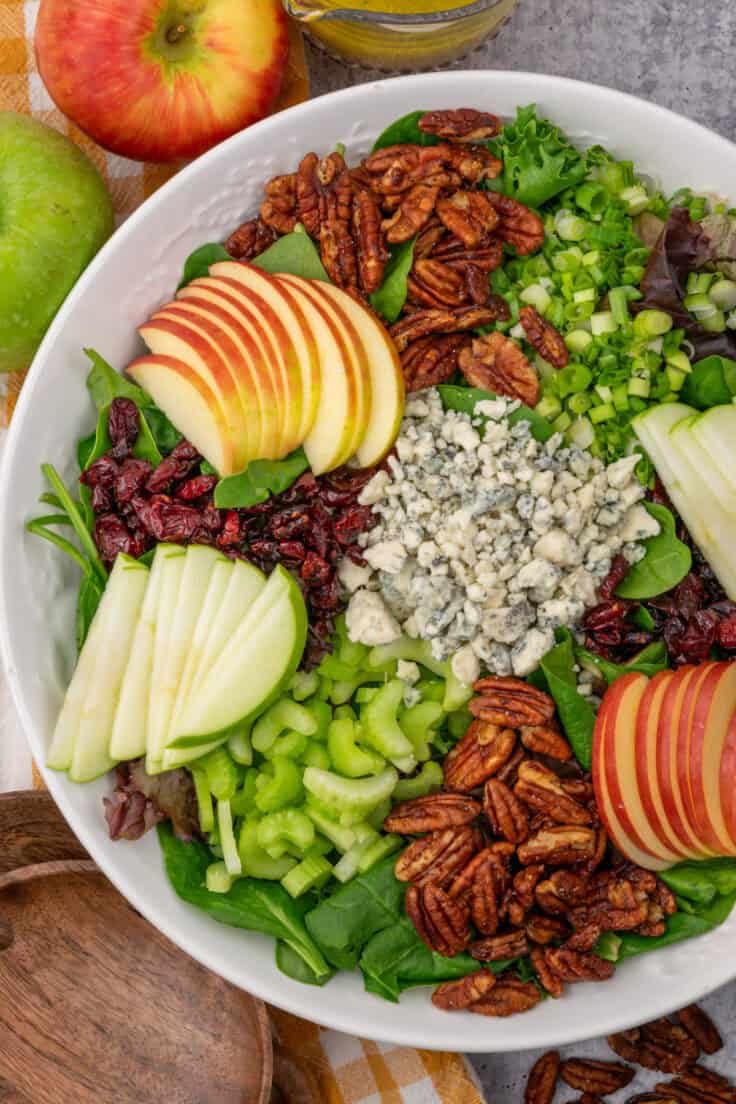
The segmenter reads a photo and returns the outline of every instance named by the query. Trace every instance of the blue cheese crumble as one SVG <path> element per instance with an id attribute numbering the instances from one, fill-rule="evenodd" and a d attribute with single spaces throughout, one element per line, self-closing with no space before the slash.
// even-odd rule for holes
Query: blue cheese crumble
<path id="1" fill-rule="evenodd" d="M 361 537 L 367 569 L 341 568 L 340 577 L 351 596 L 346 617 L 350 639 L 367 644 L 386 643 L 403 633 L 431 641 L 433 655 L 441 661 L 460 652 L 463 675 L 475 677 L 482 666 L 497 674 L 528 675 L 554 643 L 554 629 L 579 625 L 586 609 L 595 604 L 598 585 L 609 572 L 613 557 L 622 552 L 632 563 L 644 554 L 640 541 L 659 532 L 657 523 L 640 503 L 645 491 L 634 474 L 638 456 L 627 457 L 607 466 L 584 450 L 567 446 L 559 433 L 545 443 L 536 442 L 524 420 L 510 426 L 508 419 L 519 403 L 501 398 L 477 404 L 475 417 L 444 410 L 435 388 L 410 396 L 394 453 L 361 492 L 360 503 L 371 506 L 377 524 Z"/>

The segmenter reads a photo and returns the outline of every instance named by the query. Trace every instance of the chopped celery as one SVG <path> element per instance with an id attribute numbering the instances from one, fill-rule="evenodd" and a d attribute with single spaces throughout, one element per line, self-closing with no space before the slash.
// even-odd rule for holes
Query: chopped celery
<path id="1" fill-rule="evenodd" d="M 298 898 L 313 888 L 320 888 L 328 881 L 333 872 L 331 864 L 323 857 L 314 856 L 306 858 L 296 866 L 291 869 L 281 880 L 282 885 L 292 898 Z"/>
<path id="2" fill-rule="evenodd" d="M 316 835 L 314 841 L 307 849 L 304 856 L 305 858 L 322 856 L 330 854 L 334 849 L 333 843 L 328 839 L 322 835 Z"/>
<path id="3" fill-rule="evenodd" d="M 283 809 L 299 801 L 302 796 L 302 780 L 300 767 L 290 759 L 279 756 L 261 770 L 256 780 L 257 791 L 255 801 L 259 812 L 268 813 Z"/>
<path id="4" fill-rule="evenodd" d="M 320 676 L 319 681 L 319 688 L 317 692 L 317 698 L 326 701 L 330 696 L 332 689 L 332 680 L 323 676 Z"/>
<path id="5" fill-rule="evenodd" d="M 448 727 L 450 735 L 454 740 L 458 740 L 463 736 L 474 719 L 473 716 L 467 708 L 463 707 L 450 713 L 448 717 Z"/>
<path id="6" fill-rule="evenodd" d="M 314 670 L 309 672 L 301 671 L 295 672 L 289 685 L 288 690 L 291 695 L 297 702 L 301 702 L 315 694 L 319 687 L 319 674 Z"/>
<path id="7" fill-rule="evenodd" d="M 307 814 L 298 809 L 290 808 L 268 814 L 258 823 L 257 844 L 273 859 L 279 859 L 288 852 L 301 857 L 314 842 L 315 837 L 314 824 Z"/>
<path id="8" fill-rule="evenodd" d="M 241 826 L 238 843 L 238 849 L 244 873 L 252 877 L 270 880 L 279 880 L 291 869 L 296 865 L 297 859 L 284 855 L 281 859 L 273 860 L 258 843 L 258 821 L 244 821 Z"/>
<path id="9" fill-rule="evenodd" d="M 666 368 L 666 374 L 671 390 L 674 392 L 681 390 L 687 376 L 687 374 L 679 369 L 667 363 Z"/>
<path id="10" fill-rule="evenodd" d="M 397 717 L 399 707 L 403 701 L 404 685 L 401 680 L 395 679 L 383 686 L 375 697 L 361 709 L 362 739 L 387 759 L 398 759 L 413 754 L 412 745 L 400 728 Z"/>
<path id="11" fill-rule="evenodd" d="M 337 880 L 344 883 L 356 876 L 359 871 L 359 865 L 362 854 L 375 845 L 375 841 L 368 840 L 366 841 L 356 842 L 341 858 L 335 865 L 332 872 Z"/>
<path id="12" fill-rule="evenodd" d="M 417 683 L 415 688 L 421 696 L 422 701 L 441 703 L 444 701 L 445 693 L 445 685 L 441 679 L 422 679 Z"/>
<path id="13" fill-rule="evenodd" d="M 356 691 L 354 699 L 357 705 L 362 705 L 372 700 L 379 691 L 380 687 L 376 686 L 363 686 Z"/>
<path id="14" fill-rule="evenodd" d="M 312 766 L 327 770 L 331 768 L 332 762 L 325 746 L 314 739 L 311 739 L 301 759 L 305 766 Z"/>
<path id="15" fill-rule="evenodd" d="M 309 711 L 315 722 L 317 727 L 311 735 L 312 739 L 324 743 L 327 738 L 328 729 L 333 716 L 333 710 L 327 701 L 316 698 L 305 703 L 305 708 Z"/>
<path id="16" fill-rule="evenodd" d="M 383 828 L 383 822 L 389 814 L 392 806 L 392 798 L 387 798 L 381 802 L 366 816 L 366 824 L 378 831 Z"/>
<path id="17" fill-rule="evenodd" d="M 405 710 L 399 719 L 400 728 L 412 745 L 416 759 L 420 762 L 429 761 L 431 754 L 429 742 L 431 730 L 439 727 L 445 715 L 440 703 L 432 701 L 423 701 Z"/>
<path id="18" fill-rule="evenodd" d="M 666 364 L 678 369 L 685 374 L 692 372 L 692 365 L 690 360 L 684 352 L 679 349 L 666 355 Z"/>
<path id="19" fill-rule="evenodd" d="M 227 801 L 234 795 L 238 784 L 238 768 L 225 747 L 221 746 L 210 752 L 198 761 L 197 766 L 205 772 L 211 792 L 218 801 Z"/>
<path id="20" fill-rule="evenodd" d="M 403 844 L 403 840 L 399 835 L 388 834 L 369 844 L 359 857 L 358 872 L 362 874 L 366 872 L 384 858 L 398 850 Z"/>
<path id="21" fill-rule="evenodd" d="M 354 722 L 358 719 L 355 711 L 351 705 L 343 704 L 335 708 L 333 714 L 334 719 L 342 720 L 344 719 L 348 719 Z"/>
<path id="22" fill-rule="evenodd" d="M 346 636 L 341 639 L 338 651 L 338 656 L 340 661 L 349 667 L 355 670 L 359 669 L 363 664 L 367 656 L 369 649 L 365 644 L 354 642 Z"/>
<path id="23" fill-rule="evenodd" d="M 297 760 L 301 759 L 309 744 L 309 737 L 301 733 L 291 730 L 278 737 L 264 755 L 268 759 L 273 759 L 279 756 Z"/>
<path id="24" fill-rule="evenodd" d="M 343 824 L 354 824 L 378 803 L 391 795 L 398 779 L 396 770 L 389 767 L 376 776 L 359 779 L 348 779 L 334 773 L 310 767 L 305 769 L 303 781 L 307 791 L 330 808 L 335 810 Z"/>
<path id="25" fill-rule="evenodd" d="M 233 878 L 228 871 L 224 861 L 219 861 L 209 865 L 206 871 L 205 884 L 208 891 L 215 893 L 227 893 L 232 888 Z"/>
<path id="26" fill-rule="evenodd" d="M 255 803 L 255 799 L 257 791 L 257 782 L 258 772 L 256 768 L 250 768 L 246 772 L 242 787 L 235 794 L 231 800 L 231 807 L 232 811 L 235 816 L 248 816 L 255 813 L 257 810 Z"/>
<path id="27" fill-rule="evenodd" d="M 242 865 L 234 835 L 233 818 L 229 800 L 218 800 L 217 811 L 217 822 L 220 845 L 222 849 L 224 862 L 228 874 L 235 876 L 242 874 Z"/>
<path id="28" fill-rule="evenodd" d="M 227 741 L 227 749 L 235 762 L 243 766 L 251 766 L 253 759 L 253 755 L 252 746 L 250 740 L 250 731 L 246 728 L 241 728 L 231 734 Z"/>
<path id="29" fill-rule="evenodd" d="M 333 720 L 330 725 L 328 735 L 328 750 L 332 764 L 337 772 L 349 778 L 358 778 L 379 773 L 385 766 L 385 759 L 374 752 L 359 748 L 356 742 L 359 736 L 359 729 L 355 721 L 347 718 Z"/>
<path id="30" fill-rule="evenodd" d="M 397 783 L 393 795 L 394 800 L 399 801 L 411 800 L 417 797 L 421 797 L 440 789 L 443 783 L 443 772 L 441 766 L 433 760 L 425 763 L 417 774 L 409 778 L 400 779 Z"/>
<path id="31" fill-rule="evenodd" d="M 357 668 L 340 660 L 334 652 L 325 656 L 322 660 L 317 670 L 320 676 L 326 677 L 332 680 L 350 680 L 356 673 Z"/>
<path id="32" fill-rule="evenodd" d="M 198 766 L 192 766 L 191 770 L 197 799 L 199 824 L 201 831 L 206 834 L 212 831 L 214 827 L 214 811 L 211 792 L 206 773 Z"/>
<path id="33" fill-rule="evenodd" d="M 309 800 L 304 810 L 315 826 L 338 850 L 343 853 L 350 849 L 355 842 L 355 834 L 352 828 L 342 825 L 317 806 L 317 804 Z"/>
<path id="34" fill-rule="evenodd" d="M 371 671 L 358 671 L 352 679 L 334 681 L 330 695 L 330 701 L 335 705 L 343 704 L 352 699 L 357 689 L 366 683 L 375 682 L 379 676 L 377 672 Z"/>
<path id="35" fill-rule="evenodd" d="M 282 732 L 288 728 L 308 736 L 312 735 L 317 731 L 318 723 L 308 708 L 288 698 L 282 698 L 267 709 L 254 724 L 251 735 L 253 747 L 261 753 L 267 751 Z"/>

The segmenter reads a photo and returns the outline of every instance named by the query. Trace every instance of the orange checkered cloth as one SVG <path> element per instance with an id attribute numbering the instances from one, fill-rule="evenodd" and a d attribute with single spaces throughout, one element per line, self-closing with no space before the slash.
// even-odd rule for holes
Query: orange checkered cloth
<path id="1" fill-rule="evenodd" d="M 483 1099 L 461 1055 L 420 1051 L 372 1042 L 322 1028 L 272 1008 L 277 1079 L 289 1096 L 316 1104 L 483 1104 Z M 56 109 L 37 72 L 32 40 L 40 0 L 0 0 L 0 109 L 29 113 L 70 136 L 89 155 L 108 185 L 119 222 L 176 172 L 178 166 L 137 163 L 108 153 L 95 144 Z M 292 26 L 290 56 L 286 78 L 277 109 L 282 109 L 309 97 L 309 85 L 300 33 Z M 0 376 L 0 427 L 8 424 L 22 381 L 22 375 Z M 39 788 L 44 785 L 34 768 L 34 782 Z"/>

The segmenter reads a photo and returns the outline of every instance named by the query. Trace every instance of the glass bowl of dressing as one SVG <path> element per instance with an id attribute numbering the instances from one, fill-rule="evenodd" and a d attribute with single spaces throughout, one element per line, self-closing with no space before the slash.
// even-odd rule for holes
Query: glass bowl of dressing
<path id="1" fill-rule="evenodd" d="M 283 0 L 284 8 L 290 16 L 300 23 L 311 39 L 330 55 L 350 65 L 389 71 L 411 72 L 438 67 L 458 59 L 497 33 L 516 7 L 517 0 L 476 0 L 472 4 L 462 0 L 316 0 Z"/>

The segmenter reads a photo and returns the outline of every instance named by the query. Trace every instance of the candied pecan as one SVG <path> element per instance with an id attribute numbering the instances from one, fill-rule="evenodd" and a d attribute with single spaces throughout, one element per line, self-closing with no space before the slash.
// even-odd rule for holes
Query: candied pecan
<path id="1" fill-rule="evenodd" d="M 294 182 L 296 220 L 302 223 L 308 234 L 315 239 L 319 237 L 321 227 L 327 217 L 327 196 L 337 187 L 338 181 L 342 181 L 343 193 L 345 188 L 352 197 L 352 180 L 346 169 L 345 160 L 339 152 L 334 152 L 322 159 L 312 152 L 304 156 L 297 170 Z"/>
<path id="2" fill-rule="evenodd" d="M 713 1071 L 699 1065 L 695 1065 L 667 1084 L 657 1084 L 657 1091 L 665 1092 L 686 1104 L 736 1104 L 736 1087 L 725 1078 Z"/>
<path id="3" fill-rule="evenodd" d="M 528 758 L 523 747 L 517 746 L 513 754 L 496 774 L 496 778 L 510 788 L 512 788 L 518 776 L 518 771 L 520 764 Z"/>
<path id="4" fill-rule="evenodd" d="M 491 294 L 484 306 L 472 305 L 456 308 L 454 309 L 455 325 L 458 330 L 469 330 L 486 326 L 493 322 L 508 320 L 510 314 L 508 305 L 502 296 Z"/>
<path id="5" fill-rule="evenodd" d="M 681 1024 L 673 1022 L 664 1017 L 641 1026 L 641 1037 L 653 1052 L 661 1055 L 661 1064 L 658 1068 L 663 1072 L 678 1073 L 697 1062 L 700 1055 L 700 1046 Z"/>
<path id="6" fill-rule="evenodd" d="M 357 288 L 358 276 L 358 265 L 356 245 L 351 232 L 352 198 L 352 182 L 347 172 L 343 172 L 335 181 L 333 186 L 327 191 L 320 206 L 320 224 L 319 233 L 320 253 L 325 269 L 333 282 L 342 288 Z"/>
<path id="7" fill-rule="evenodd" d="M 580 864 L 579 869 L 579 873 L 584 877 L 588 877 L 596 871 L 603 861 L 606 855 L 608 846 L 608 835 L 606 829 L 602 826 L 596 827 L 596 844 L 593 855 L 587 860 Z M 591 814 L 595 820 L 595 802 L 592 803 Z"/>
<path id="8" fill-rule="evenodd" d="M 225 242 L 225 249 L 235 260 L 249 261 L 263 252 L 276 241 L 278 236 L 273 227 L 266 224 L 261 217 L 256 217 L 242 224 Z"/>
<path id="9" fill-rule="evenodd" d="M 470 1007 L 471 1012 L 491 1017 L 506 1017 L 516 1014 L 525 1012 L 536 1006 L 541 1001 L 541 994 L 534 982 L 523 982 L 516 978 L 503 975 L 497 979 L 496 985 L 488 995 Z"/>
<path id="10" fill-rule="evenodd" d="M 482 861 L 475 867 L 470 895 L 471 916 L 475 927 L 482 935 L 491 936 L 496 934 L 499 924 L 499 905 L 505 884 L 504 874 L 501 861 L 497 855 L 488 849 L 482 853 Z"/>
<path id="11" fill-rule="evenodd" d="M 496 977 L 489 970 L 481 969 L 460 979 L 444 983 L 437 988 L 432 995 L 432 1003 L 437 1007 L 446 1011 L 460 1011 L 468 1008 L 480 999 L 487 995 L 496 984 Z"/>
<path id="12" fill-rule="evenodd" d="M 502 126 L 501 120 L 497 116 L 471 108 L 461 108 L 432 111 L 426 113 L 419 119 L 418 126 L 421 131 L 449 141 L 464 142 L 474 142 L 489 139 L 499 134 Z"/>
<path id="13" fill-rule="evenodd" d="M 558 369 L 565 367 L 569 360 L 569 353 L 563 337 L 553 325 L 544 319 L 533 306 L 523 306 L 519 313 L 519 320 L 524 330 L 526 339 L 543 359 Z"/>
<path id="14" fill-rule="evenodd" d="M 666 1091 L 658 1092 L 645 1092 L 631 1096 L 627 1099 L 626 1104 L 678 1104 L 677 1097 L 668 1094 Z"/>
<path id="15" fill-rule="evenodd" d="M 537 975 L 543 987 L 548 993 L 554 997 L 558 997 L 562 996 L 564 989 L 564 983 L 550 968 L 547 962 L 544 950 L 540 947 L 534 947 L 530 953 L 530 959 Z"/>
<path id="16" fill-rule="evenodd" d="M 471 829 L 467 827 L 460 827 L 432 833 L 415 841 L 406 848 L 399 857 L 395 866 L 395 875 L 399 881 L 411 881 L 421 885 L 433 882 L 443 885 L 450 881 L 468 862 L 476 850 L 476 839 Z"/>
<path id="17" fill-rule="evenodd" d="M 594 793 L 592 783 L 583 778 L 572 777 L 574 778 L 561 777 L 560 781 L 566 794 L 582 804 L 594 803 Z"/>
<path id="18" fill-rule="evenodd" d="M 405 242 L 424 230 L 432 216 L 440 193 L 439 187 L 419 183 L 413 186 L 401 199 L 400 204 L 392 216 L 384 221 L 382 225 L 388 242 L 395 244 Z M 438 228 L 433 243 L 437 240 L 442 230 Z M 415 256 L 419 256 L 416 250 L 416 242 L 415 247 Z M 428 245 L 425 240 L 424 249 Z"/>
<path id="19" fill-rule="evenodd" d="M 514 792 L 515 796 L 529 807 L 542 812 L 558 823 L 569 825 L 590 825 L 591 817 L 587 810 L 572 798 L 568 797 L 560 781 L 553 771 L 536 761 L 530 760 L 520 766 Z"/>
<path id="20" fill-rule="evenodd" d="M 555 705 L 550 695 L 532 686 L 520 679 L 510 676 L 489 676 L 476 681 L 473 688 L 479 696 L 471 700 L 468 707 L 474 715 L 495 724 L 516 727 L 541 724 L 554 717 Z"/>
<path id="21" fill-rule="evenodd" d="M 542 862 L 557 865 L 571 865 L 593 854 L 596 840 L 596 833 L 589 828 L 566 826 L 560 826 L 540 830 L 519 847 L 518 853 L 519 861 L 524 865 Z"/>
<path id="22" fill-rule="evenodd" d="M 464 275 L 440 261 L 432 259 L 421 259 L 416 261 L 407 282 L 408 297 L 413 302 L 430 307 L 458 306 L 465 302 L 468 296 Z M 484 277 L 487 287 L 489 281 Z"/>
<path id="23" fill-rule="evenodd" d="M 488 233 L 494 230 L 499 221 L 499 217 L 483 192 L 459 190 L 449 197 L 438 199 L 436 206 L 436 213 L 443 225 L 469 249 L 477 248 Z"/>
<path id="24" fill-rule="evenodd" d="M 500 218 L 497 234 L 503 241 L 513 245 L 519 255 L 527 255 L 540 248 L 544 240 L 544 227 L 541 218 L 534 212 L 517 201 L 500 193 L 488 191 L 487 196 Z"/>
<path id="25" fill-rule="evenodd" d="M 635 1075 L 635 1071 L 629 1067 L 620 1063 L 580 1058 L 573 1058 L 561 1063 L 560 1076 L 565 1083 L 574 1089 L 600 1096 L 608 1095 L 618 1091 L 630 1083 Z"/>
<path id="26" fill-rule="evenodd" d="M 677 911 L 677 902 L 674 894 L 666 884 L 656 877 L 656 886 L 653 892 L 655 901 L 666 917 L 673 916 Z M 635 884 L 642 885 L 637 875 L 632 878 Z"/>
<path id="27" fill-rule="evenodd" d="M 491 293 L 487 272 L 475 264 L 467 263 L 463 269 L 463 276 L 468 297 L 476 304 L 481 305 L 486 304 Z"/>
<path id="28" fill-rule="evenodd" d="M 388 255 L 381 225 L 381 218 L 376 199 L 370 191 L 362 189 L 355 194 L 353 210 L 353 228 L 357 244 L 357 254 L 361 288 L 367 296 L 375 291 L 382 283 Z"/>
<path id="29" fill-rule="evenodd" d="M 413 255 L 415 260 L 425 258 L 433 254 L 435 249 L 442 240 L 447 237 L 446 232 L 444 228 L 437 218 L 433 215 L 418 235 L 415 242 Z"/>
<path id="30" fill-rule="evenodd" d="M 567 907 L 585 901 L 588 891 L 588 881 L 577 872 L 568 870 L 555 870 L 547 880 L 538 887 L 547 891 Z"/>
<path id="31" fill-rule="evenodd" d="M 594 954 L 571 951 L 564 948 L 554 948 L 548 947 L 545 952 L 547 962 L 551 969 L 564 981 L 570 982 L 606 980 L 614 974 L 615 970 L 614 964 L 600 958 Z"/>
<path id="32" fill-rule="evenodd" d="M 407 891 L 405 903 L 406 912 L 421 939 L 429 948 L 445 957 L 452 957 L 466 949 L 470 940 L 470 933 L 467 910 L 463 908 L 438 886 L 431 884 L 421 888 L 411 885 Z"/>
<path id="33" fill-rule="evenodd" d="M 467 792 L 481 785 L 489 778 L 493 776 L 508 759 L 512 753 L 516 744 L 516 736 L 513 730 L 479 720 L 474 720 L 459 743 L 449 752 L 443 764 L 445 789 L 454 791 Z"/>
<path id="34" fill-rule="evenodd" d="M 550 1051 L 541 1056 L 535 1063 L 530 1071 L 525 1089 L 524 1104 L 551 1104 L 556 1088 L 560 1065 L 560 1054 L 556 1051 Z"/>
<path id="35" fill-rule="evenodd" d="M 502 836 L 510 842 L 519 845 L 529 836 L 529 819 L 517 796 L 503 783 L 491 777 L 485 784 L 483 802 L 483 808 L 494 835 Z"/>
<path id="36" fill-rule="evenodd" d="M 600 925 L 593 922 L 590 922 L 576 931 L 564 944 L 566 950 L 587 953 L 593 951 L 602 933 L 602 929 Z"/>
<path id="37" fill-rule="evenodd" d="M 518 927 L 524 926 L 528 915 L 534 903 L 536 888 L 544 873 L 544 865 L 536 864 L 527 867 L 518 872 L 513 879 L 513 888 L 507 895 L 504 903 L 511 923 Z"/>
<path id="38" fill-rule="evenodd" d="M 435 146 L 425 147 L 409 144 L 399 144 L 384 148 L 373 153 L 364 160 L 362 167 L 370 176 L 372 190 L 382 195 L 393 195 L 404 192 L 420 182 L 430 186 L 449 187 L 458 177 L 456 173 L 448 172 L 446 168 L 450 147 L 441 143 Z"/>
<path id="39" fill-rule="evenodd" d="M 457 370 L 459 353 L 469 340 L 465 334 L 450 334 L 438 336 L 430 336 L 418 339 L 408 346 L 400 356 L 401 365 L 407 392 L 414 392 L 450 380 Z"/>
<path id="40" fill-rule="evenodd" d="M 553 917 L 536 914 L 532 914 L 527 919 L 525 928 L 527 936 L 531 942 L 545 946 L 551 943 L 563 940 L 569 935 L 569 928 L 565 921 Z"/>
<path id="41" fill-rule="evenodd" d="M 681 1010 L 677 1013 L 679 1020 L 686 1030 L 699 1045 L 704 1053 L 711 1055 L 722 1049 L 723 1041 L 720 1034 L 710 1018 L 697 1004 L 693 1004 Z"/>
<path id="42" fill-rule="evenodd" d="M 470 955 L 480 961 L 500 961 L 525 956 L 530 951 L 525 933 L 522 929 L 486 938 L 471 943 L 468 949 Z"/>
<path id="43" fill-rule="evenodd" d="M 495 331 L 474 339 L 470 348 L 464 350 L 459 359 L 459 366 L 468 384 L 474 387 L 493 391 L 497 394 L 520 400 L 530 407 L 536 405 L 539 397 L 539 382 L 536 372 L 517 343 L 499 332 Z"/>
<path id="44" fill-rule="evenodd" d="M 464 182 L 477 185 L 488 179 L 493 179 L 499 176 L 503 169 L 503 163 L 490 150 L 483 146 L 472 145 L 450 146 L 445 158 L 445 164 L 447 168 L 452 168 Z"/>
<path id="45" fill-rule="evenodd" d="M 522 725 L 519 732 L 521 742 L 526 749 L 536 754 L 544 755 L 562 762 L 567 762 L 573 758 L 572 750 L 568 742 L 562 735 L 556 720 L 552 719 L 546 723 L 535 725 Z"/>
<path id="46" fill-rule="evenodd" d="M 424 336 L 431 334 L 453 334 L 457 331 L 462 331 L 472 329 L 489 324 L 497 319 L 497 306 L 490 300 L 486 307 L 470 306 L 455 308 L 418 310 L 406 316 L 390 327 L 390 333 L 399 352 L 405 350 L 409 344 Z"/>
<path id="47" fill-rule="evenodd" d="M 616 931 L 630 931 L 637 930 L 646 922 L 648 911 L 648 903 L 646 899 L 639 901 L 627 898 L 626 893 L 627 882 L 610 887 L 609 899 L 572 909 L 568 914 L 568 918 L 575 929 L 581 928 L 590 923 L 597 923 L 603 930 Z"/>
<path id="48" fill-rule="evenodd" d="M 266 197 L 260 208 L 260 220 L 267 227 L 278 234 L 286 234 L 293 231 L 297 221 L 296 174 L 292 173 L 273 178 L 265 187 Z"/>
<path id="49" fill-rule="evenodd" d="M 496 238 L 492 236 L 483 239 L 477 248 L 469 249 L 460 241 L 450 235 L 444 234 L 436 243 L 430 252 L 434 259 L 441 260 L 450 266 L 463 270 L 467 265 L 472 265 L 486 273 L 490 273 L 501 265 L 503 258 L 503 250 L 502 243 Z M 498 316 L 499 321 L 507 321 L 511 313 L 507 313 L 504 317 Z M 415 257 L 419 256 L 415 245 Z"/>
<path id="50" fill-rule="evenodd" d="M 481 808 L 479 802 L 460 794 L 437 793 L 402 802 L 395 806 L 384 821 L 384 829 L 389 832 L 404 834 L 421 834 L 469 824 L 480 814 Z"/>

